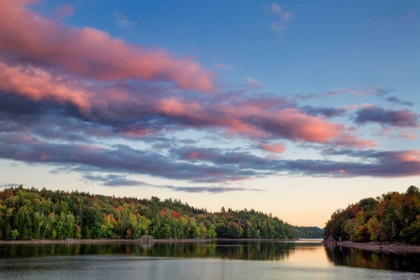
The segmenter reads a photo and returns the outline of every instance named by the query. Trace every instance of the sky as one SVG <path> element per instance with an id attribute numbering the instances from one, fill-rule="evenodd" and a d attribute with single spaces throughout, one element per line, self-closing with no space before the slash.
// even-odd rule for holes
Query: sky
<path id="1" fill-rule="evenodd" d="M 235 210 L 252 209 L 276 216 L 293 225 L 323 227 L 333 212 L 366 197 L 375 197 L 390 191 L 404 192 L 411 184 L 420 187 L 420 14 L 418 1 L 192 1 L 107 1 L 89 0 L 59 1 L 1 0 L 0 6 L 0 187 L 18 186 L 82 191 L 98 194 L 144 198 L 178 199 L 192 206 L 216 212 L 223 207 Z"/>

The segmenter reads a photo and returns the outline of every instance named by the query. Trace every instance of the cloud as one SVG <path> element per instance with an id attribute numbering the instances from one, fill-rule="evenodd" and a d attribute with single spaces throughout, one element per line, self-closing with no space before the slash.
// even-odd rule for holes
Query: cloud
<path id="1" fill-rule="evenodd" d="M 75 10 L 74 6 L 67 4 L 63 5 L 62 5 L 55 8 L 53 13 L 55 18 L 62 18 L 70 16 L 74 14 Z"/>
<path id="2" fill-rule="evenodd" d="M 27 2 L 6 0 L 1 2 L 0 11 L 0 54 L 16 62 L 58 71 L 87 78 L 104 81 L 115 81 L 123 79 L 138 79 L 146 81 L 163 81 L 173 83 L 181 88 L 211 92 L 214 86 L 212 81 L 213 73 L 203 69 L 199 64 L 187 58 L 176 58 L 162 50 L 130 45 L 119 39 L 112 38 L 109 34 L 93 28 L 87 27 L 80 29 L 72 27 L 66 27 L 35 14 L 23 7 Z"/>
<path id="3" fill-rule="evenodd" d="M 285 150 L 285 146 L 281 144 L 265 144 L 263 143 L 258 145 L 259 148 L 265 151 L 273 153 L 281 153 Z"/>
<path id="4" fill-rule="evenodd" d="M 213 194 L 230 192 L 237 191 L 262 191 L 261 189 L 245 188 L 233 187 L 211 186 L 184 186 L 162 185 L 154 185 L 135 180 L 127 179 L 126 176 L 122 175 L 109 174 L 105 176 L 97 175 L 86 174 L 82 177 L 91 181 L 96 181 L 102 183 L 103 186 L 116 187 L 138 187 L 145 186 L 181 192 L 194 193 L 209 193 Z"/>
<path id="5" fill-rule="evenodd" d="M 322 98 L 329 97 L 342 94 L 347 93 L 352 89 L 349 88 L 345 88 L 341 89 L 334 89 L 326 92 L 307 94 L 302 94 L 304 93 L 297 94 L 293 97 L 296 99 L 303 99 Z"/>
<path id="6" fill-rule="evenodd" d="M 416 15 L 418 10 L 417 7 L 410 9 L 401 19 L 400 17 L 400 19 L 401 22 L 405 22 L 409 20 Z"/>
<path id="7" fill-rule="evenodd" d="M 403 101 L 396 97 L 392 96 L 385 99 L 385 100 L 394 105 L 400 105 L 413 106 L 415 105 L 411 102 L 405 101 Z"/>
<path id="8" fill-rule="evenodd" d="M 126 16 L 122 14 L 122 13 L 118 11 L 115 11 L 112 13 L 116 21 L 118 26 L 121 28 L 127 28 L 135 25 L 136 23 L 137 22 L 131 21 L 129 21 Z"/>
<path id="9" fill-rule="evenodd" d="M 309 142 L 327 142 L 339 136 L 344 128 L 337 124 L 330 123 L 320 118 L 309 116 L 297 109 L 289 108 L 278 110 L 275 115 L 269 114 L 254 115 L 254 118 L 249 118 L 249 122 L 255 127 L 261 128 L 266 132 L 278 137 L 280 137 L 292 140 L 303 140 Z"/>
<path id="10" fill-rule="evenodd" d="M 193 193 L 209 193 L 214 194 L 230 192 L 239 191 L 248 191 L 259 192 L 264 190 L 259 189 L 249 188 L 229 187 L 216 187 L 212 186 L 208 187 L 186 187 L 178 186 L 166 185 L 162 185 L 164 186 L 159 186 L 159 188 L 163 188 L 175 191 Z"/>
<path id="11" fill-rule="evenodd" d="M 109 174 L 105 176 L 99 175 L 86 174 L 82 176 L 87 180 L 101 182 L 103 186 L 116 187 L 138 186 L 153 186 L 149 184 L 148 184 L 144 182 L 135 180 L 127 179 L 126 176 L 117 175 L 113 174 Z"/>
<path id="12" fill-rule="evenodd" d="M 331 146 L 353 147 L 358 148 L 372 148 L 377 146 L 377 142 L 370 140 L 361 139 L 355 136 L 350 132 L 346 133 L 345 133 L 333 142 Z"/>
<path id="13" fill-rule="evenodd" d="M 2 77 L 0 80 L 0 90 L 9 92 L 38 101 L 47 99 L 54 100 L 62 104 L 69 103 L 76 105 L 80 111 L 87 114 L 90 109 L 90 104 L 89 100 L 90 94 L 88 90 L 81 85 L 77 85 L 63 76 L 57 76 L 43 70 L 29 66 L 10 66 L 7 64 L 0 62 L 0 72 L 2 73 Z"/>
<path id="14" fill-rule="evenodd" d="M 118 39 L 113 39 L 107 34 L 92 28 L 77 29 L 65 27 L 34 14 L 17 2 L 8 1 L 2 4 L 0 11 L 0 23 L 11 30 L 0 29 L 0 71 L 3 75 L 0 79 L 0 95 L 7 96 L 8 102 L 17 102 L 10 105 L 21 113 L 23 104 L 28 104 L 30 99 L 35 106 L 46 109 L 46 114 L 60 114 L 63 118 L 69 116 L 80 121 L 86 137 L 123 137 L 130 139 L 147 136 L 164 131 L 180 131 L 188 129 L 215 131 L 229 136 L 240 135 L 249 139 L 284 139 L 325 144 L 340 143 L 354 143 L 338 141 L 348 134 L 348 128 L 338 124 L 329 122 L 321 117 L 310 115 L 301 110 L 291 107 L 288 100 L 261 94 L 258 98 L 249 97 L 244 93 L 214 93 L 214 95 L 187 95 L 167 83 L 160 83 L 161 80 L 171 82 L 182 88 L 208 90 L 212 89 L 211 73 L 202 70 L 198 64 L 185 59 L 177 60 L 164 52 L 129 45 Z M 262 86 L 261 82 L 248 77 L 247 86 L 255 89 Z M 136 77 L 146 82 L 123 79 Z M 35 36 L 19 36 L 30 31 Z M 48 128 L 41 133 L 48 138 Z M 21 19 L 12 25 L 12 18 Z M 21 99 L 9 98 L 13 95 Z M 55 43 L 49 44 L 52 39 Z"/>
<path id="15" fill-rule="evenodd" d="M 367 150 L 363 151 L 359 150 L 330 150 L 325 154 L 334 155 L 346 155 L 346 156 L 360 159 L 360 162 L 344 163 L 338 163 L 336 169 L 344 170 L 345 171 L 342 175 L 347 177 L 360 176 L 366 176 L 388 178 L 396 177 L 417 176 L 420 174 L 420 150 L 392 151 L 381 151 Z"/>
<path id="16" fill-rule="evenodd" d="M 419 117 L 414 113 L 410 111 L 406 110 L 387 110 L 379 107 L 373 106 L 370 106 L 359 109 L 355 114 L 355 123 L 361 124 L 370 123 L 377 123 L 383 126 L 408 127 L 419 127 Z"/>
<path id="17" fill-rule="evenodd" d="M 189 162 L 178 162 L 164 155 L 151 151 L 135 149 L 122 145 L 116 145 L 111 148 L 103 147 L 98 145 L 84 144 L 55 143 L 45 141 L 27 134 L 19 133 L 9 133 L 4 136 L 3 132 L 0 136 L 0 157 L 19 161 L 35 163 L 52 164 L 56 166 L 66 166 L 67 170 L 72 170 L 82 172 L 92 171 L 111 172 L 119 172 L 132 174 L 147 175 L 163 178 L 181 180 L 195 182 L 219 182 L 241 180 L 252 178 L 258 175 L 257 172 L 250 170 L 240 170 L 233 167 L 227 168 L 223 168 L 206 164 L 197 165 Z"/>
<path id="18" fill-rule="evenodd" d="M 332 117 L 341 116 L 348 111 L 347 108 L 339 107 L 341 108 L 327 107 L 316 107 L 307 105 L 301 108 L 305 113 L 306 113 L 312 116 L 315 116 L 322 115 L 329 118 Z"/>
<path id="19" fill-rule="evenodd" d="M 397 15 L 399 14 L 394 13 L 380 18 L 377 18 L 369 20 L 369 23 L 376 25 L 381 25 L 386 26 L 395 25 L 399 23 L 405 23 L 409 21 L 417 15 L 418 9 L 417 7 L 414 7 L 409 10 L 403 14 Z"/>
<path id="20" fill-rule="evenodd" d="M 253 89 L 257 90 L 262 88 L 263 86 L 262 82 L 259 81 L 251 77 L 248 77 L 246 80 L 246 84 L 245 84 L 247 88 L 252 89 Z"/>
<path id="21" fill-rule="evenodd" d="M 296 18 L 293 13 L 289 11 L 285 11 L 279 4 L 275 3 L 273 3 L 268 7 L 269 11 L 279 16 L 278 21 L 274 22 L 271 23 L 270 26 L 272 30 L 276 31 L 281 33 L 288 29 L 290 22 Z"/>
<path id="22" fill-rule="evenodd" d="M 367 95 L 374 95 L 383 96 L 391 92 L 396 91 L 392 89 L 384 89 L 380 87 L 376 86 L 375 87 L 367 88 L 361 88 L 353 90 L 353 93 L 356 95 L 362 96 Z"/>
<path id="23" fill-rule="evenodd" d="M 234 166 L 244 170 L 252 170 L 258 172 L 263 176 L 282 175 L 297 175 L 317 177 L 357 177 L 364 176 L 390 178 L 393 177 L 399 177 L 416 176 L 420 175 L 420 151 L 416 150 L 398 151 L 351 150 L 345 149 L 329 149 L 324 151 L 324 155 L 333 156 L 340 156 L 345 155 L 353 160 L 338 161 L 330 160 L 312 160 L 302 159 L 290 160 L 271 158 L 264 158 L 241 152 L 224 151 L 214 148 L 184 147 L 180 149 L 172 149 L 171 154 L 176 157 L 185 160 L 189 159 L 203 163 L 210 163 L 217 166 L 225 166 L 226 168 Z M 189 157 L 192 153 L 195 157 Z"/>
<path id="24" fill-rule="evenodd" d="M 281 138 L 296 141 L 314 142 L 327 144 L 335 141 L 347 133 L 347 128 L 341 125 L 329 122 L 322 118 L 309 115 L 299 109 L 287 107 L 287 100 L 263 95 L 257 98 L 252 98 L 242 95 L 230 96 L 229 93 L 206 98 L 206 96 L 190 97 L 178 96 L 171 91 L 159 93 L 160 88 L 147 87 L 144 93 L 141 87 L 137 89 L 130 86 L 122 85 L 104 86 L 77 80 L 71 77 L 52 73 L 30 66 L 10 66 L 1 62 L 0 64 L 4 79 L 0 79 L 0 91 L 7 95 L 15 95 L 33 100 L 37 103 L 54 103 L 62 110 L 68 110 L 72 116 L 103 125 L 108 127 L 109 132 L 123 133 L 128 137 L 144 136 L 164 129 L 177 130 L 183 130 L 188 128 L 214 130 L 226 133 L 228 135 L 242 135 L 251 139 L 258 138 Z M 12 106 L 20 107 L 20 103 L 16 103 Z M 78 110 L 78 116 L 74 109 Z"/>
<path id="25" fill-rule="evenodd" d="M 342 177 L 371 176 L 388 177 L 419 176 L 417 151 L 374 152 L 358 153 L 350 148 L 367 149 L 377 145 L 372 140 L 360 138 L 355 128 L 331 121 L 326 118 L 343 115 L 356 107 L 330 107 L 298 106 L 297 101 L 313 98 L 326 98 L 347 93 L 385 95 L 389 92 L 378 87 L 354 90 L 349 88 L 335 89 L 327 92 L 283 97 L 262 93 L 256 94 L 251 90 L 262 88 L 262 83 L 250 77 L 247 81 L 248 86 L 235 90 L 215 91 L 211 74 L 189 58 L 176 58 L 165 51 L 130 45 L 96 29 L 66 27 L 31 12 L 21 5 L 28 2 L 7 1 L 0 4 L 0 130 L 0 158 L 45 165 L 86 174 L 85 179 L 98 182 L 102 185 L 112 187 L 125 186 L 154 187 L 186 192 L 220 193 L 231 191 L 261 191 L 257 189 L 226 187 L 222 183 L 279 175 Z M 394 111 L 372 106 L 356 110 L 355 123 L 376 122 L 386 127 L 395 126 L 410 128 L 418 126 L 418 116 L 407 110 Z M 340 158 L 339 152 L 344 153 L 351 161 L 333 160 L 281 159 L 272 155 L 284 152 L 285 141 L 312 145 L 318 149 L 335 149 L 329 156 Z M 197 132 L 210 134 L 227 141 L 240 139 L 253 149 L 250 153 L 239 149 L 224 149 L 200 147 L 201 140 L 178 140 L 176 132 Z M 141 175 L 193 183 L 199 186 L 153 185 L 133 178 Z M 271 6 L 273 12 L 280 16 L 284 11 L 278 6 Z M 388 102 L 403 102 L 396 98 L 387 97 Z M 19 19 L 13 27 L 10 14 Z M 32 36 L 26 36 L 29 28 L 33 28 Z M 413 133 L 404 133 L 408 137 L 413 137 Z M 212 91 L 206 95 L 200 91 Z M 110 144 L 121 142 L 126 145 Z"/>
<path id="26" fill-rule="evenodd" d="M 331 149 L 325 152 L 330 156 L 345 155 L 354 159 L 345 161 L 323 160 L 308 160 L 302 159 L 290 160 L 262 157 L 239 151 L 214 148 L 205 148 L 190 146 L 176 147 L 169 149 L 167 154 L 158 153 L 150 150 L 135 149 L 122 145 L 114 145 L 110 147 L 94 144 L 59 143 L 46 141 L 25 133 L 0 133 L 0 157 L 25 162 L 39 164 L 45 164 L 64 168 L 66 172 L 71 171 L 86 173 L 119 173 L 123 176 L 85 177 L 87 179 L 101 181 L 103 185 L 112 186 L 154 186 L 141 181 L 127 179 L 125 175 L 141 175 L 199 183 L 217 183 L 238 181 L 277 175 L 296 175 L 332 177 L 340 176 L 355 177 L 360 176 L 393 177 L 416 176 L 420 175 L 420 151 L 377 151 L 339 150 Z M 222 187 L 213 188 L 203 187 L 194 191 L 202 190 L 206 192 L 222 192 Z M 180 191 L 187 191 L 181 188 Z"/>
<path id="27" fill-rule="evenodd" d="M 399 132 L 399 136 L 407 140 L 413 140 L 417 138 L 417 137 L 413 132 L 413 131 L 409 130 L 411 131 L 404 130 Z"/>
<path id="28" fill-rule="evenodd" d="M 294 95 L 294 99 L 299 99 L 306 100 L 304 99 L 322 98 L 334 96 L 348 93 L 352 93 L 356 96 L 374 95 L 379 96 L 383 96 L 391 92 L 396 91 L 392 89 L 386 89 L 376 86 L 374 87 L 367 87 L 349 88 L 335 89 L 327 91 L 328 92 L 314 93 L 306 94 L 302 93 Z"/>
<path id="29" fill-rule="evenodd" d="M 380 131 L 378 134 L 379 136 L 391 139 L 399 138 L 403 138 L 406 140 L 413 140 L 417 138 L 417 136 L 412 128 L 404 128 L 396 127 L 398 128 L 388 126 L 384 126 Z"/>

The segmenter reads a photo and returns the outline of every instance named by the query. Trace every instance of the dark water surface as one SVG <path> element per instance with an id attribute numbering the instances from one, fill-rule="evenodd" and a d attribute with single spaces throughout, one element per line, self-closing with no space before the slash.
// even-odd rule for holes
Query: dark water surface
<path id="1" fill-rule="evenodd" d="M 306 240 L 297 242 L 252 241 L 225 242 L 217 241 L 207 243 L 191 244 L 174 243 L 170 244 L 157 243 L 151 246 L 131 244 L 78 245 L 74 244 L 52 245 L 18 245 L 0 246 L 0 279 L 162 279 L 308 279 L 420 279 L 420 255 L 413 254 L 401 255 L 375 253 L 354 249 L 324 247 L 319 240 Z"/>

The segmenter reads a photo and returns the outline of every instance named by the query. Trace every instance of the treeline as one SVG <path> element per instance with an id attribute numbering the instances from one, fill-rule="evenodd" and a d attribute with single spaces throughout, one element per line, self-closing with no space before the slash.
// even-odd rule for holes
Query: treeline
<path id="1" fill-rule="evenodd" d="M 294 226 L 294 230 L 295 228 L 297 238 L 301 238 L 318 239 L 323 238 L 324 233 L 324 229 L 323 229 L 316 227 L 308 227 L 298 226 Z"/>
<path id="2" fill-rule="evenodd" d="M 276 217 L 252 210 L 233 211 L 222 208 L 220 212 L 212 213 L 202 209 L 195 208 L 183 203 L 179 200 L 167 199 L 163 201 L 156 197 L 149 199 L 125 198 L 117 198 L 113 196 L 95 195 L 77 191 L 71 192 L 30 189 L 25 189 L 21 186 L 17 188 L 8 188 L 0 192 L 0 239 L 58 239 L 77 238 L 90 239 L 107 238 L 130 239 L 138 238 L 147 233 L 155 238 L 247 238 L 273 238 L 288 239 L 297 237 L 296 229 Z"/>
<path id="3" fill-rule="evenodd" d="M 420 244 L 420 192 L 418 188 L 414 186 L 410 186 L 405 193 L 391 192 L 376 198 L 366 198 L 361 200 L 355 204 L 349 205 L 346 209 L 333 213 L 330 220 L 327 222 L 324 235 L 325 240 L 331 235 L 335 240 L 349 240 L 359 242 L 378 241 L 399 242 Z"/>

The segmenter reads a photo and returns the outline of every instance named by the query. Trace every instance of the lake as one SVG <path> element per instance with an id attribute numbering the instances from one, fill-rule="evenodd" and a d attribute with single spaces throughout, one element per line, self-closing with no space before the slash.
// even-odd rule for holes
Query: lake
<path id="1" fill-rule="evenodd" d="M 402 279 L 420 279 L 420 255 L 412 254 L 400 255 L 375 253 L 339 247 L 331 248 L 324 247 L 319 240 L 304 240 L 293 242 L 254 241 L 214 241 L 206 243 L 185 244 L 179 243 L 156 243 L 152 245 L 122 244 L 100 244 L 81 245 L 77 244 L 43 245 L 18 245 L 0 246 L 0 279 L 158 279 L 253 279 Z"/>

